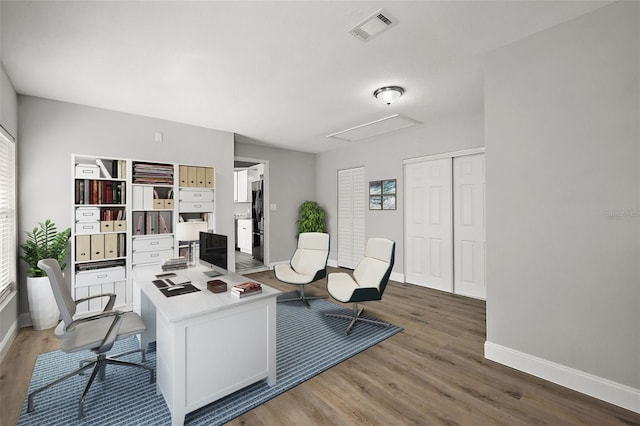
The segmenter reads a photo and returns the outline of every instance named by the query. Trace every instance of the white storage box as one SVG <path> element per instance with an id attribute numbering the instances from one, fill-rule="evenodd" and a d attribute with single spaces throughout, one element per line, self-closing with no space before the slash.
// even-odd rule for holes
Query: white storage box
<path id="1" fill-rule="evenodd" d="M 173 236 L 162 236 L 164 237 L 146 238 L 134 238 L 132 245 L 133 252 L 148 251 L 154 251 L 173 248 Z"/>
<path id="2" fill-rule="evenodd" d="M 195 202 L 179 201 L 179 212 L 213 212 L 213 202 Z"/>
<path id="3" fill-rule="evenodd" d="M 91 234 L 100 232 L 100 222 L 96 221 L 80 221 L 75 223 L 75 230 L 76 234 Z"/>
<path id="4" fill-rule="evenodd" d="M 76 208 L 75 217 L 76 221 L 100 221 L 100 212 L 99 208 L 95 207 L 80 207 Z"/>
<path id="5" fill-rule="evenodd" d="M 160 262 L 168 258 L 172 258 L 174 253 L 173 249 L 169 249 L 167 250 L 162 250 L 142 252 L 134 252 L 132 256 L 133 264 L 149 263 L 156 262 Z"/>
<path id="6" fill-rule="evenodd" d="M 76 287 L 81 286 L 86 286 L 100 284 L 125 280 L 126 275 L 124 266 L 118 266 L 116 267 L 104 268 L 86 271 L 81 271 L 76 274 L 75 281 Z"/>
<path id="7" fill-rule="evenodd" d="M 97 165 L 87 164 L 77 164 L 75 167 L 75 178 L 93 179 L 100 178 L 100 170 Z"/>
<path id="8" fill-rule="evenodd" d="M 182 188 L 179 191 L 179 200 L 182 201 L 205 202 L 213 202 L 213 190 L 192 189 L 188 189 Z"/>

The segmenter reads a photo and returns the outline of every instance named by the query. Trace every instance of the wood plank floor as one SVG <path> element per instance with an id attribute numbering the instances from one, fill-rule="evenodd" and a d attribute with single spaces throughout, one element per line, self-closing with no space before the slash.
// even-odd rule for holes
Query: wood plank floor
<path id="1" fill-rule="evenodd" d="M 403 331 L 277 397 L 232 421 L 230 425 L 391 425 L 611 425 L 640 425 L 640 415 L 487 360 L 482 356 L 485 337 L 485 302 L 391 281 L 381 301 L 362 304 L 369 314 L 402 327 Z M 58 348 L 58 343 L 50 330 L 39 332 L 26 328 L 21 330 L 0 367 L 0 426 L 16 425 L 37 355 Z M 286 291 L 293 288 L 275 280 L 271 271 L 250 274 L 252 278 Z M 308 287 L 308 293 L 326 294 L 325 283 L 321 281 Z"/>

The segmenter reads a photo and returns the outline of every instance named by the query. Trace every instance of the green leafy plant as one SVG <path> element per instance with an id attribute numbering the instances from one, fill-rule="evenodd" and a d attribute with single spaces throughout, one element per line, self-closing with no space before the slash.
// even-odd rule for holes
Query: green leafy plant
<path id="1" fill-rule="evenodd" d="M 325 213 L 318 203 L 313 201 L 304 201 L 299 209 L 299 217 L 297 221 L 298 234 L 306 232 L 325 232 Z"/>
<path id="2" fill-rule="evenodd" d="M 20 246 L 25 254 L 19 258 L 26 261 L 29 266 L 28 275 L 34 277 L 41 277 L 46 276 L 45 272 L 37 266 L 38 261 L 42 259 L 52 258 L 57 260 L 63 270 L 67 264 L 61 263 L 66 254 L 71 233 L 70 227 L 61 232 L 58 232 L 56 226 L 51 220 L 47 219 L 44 223 L 38 222 L 40 227 L 36 227 L 30 232 L 26 232 L 27 238 L 26 242 Z"/>

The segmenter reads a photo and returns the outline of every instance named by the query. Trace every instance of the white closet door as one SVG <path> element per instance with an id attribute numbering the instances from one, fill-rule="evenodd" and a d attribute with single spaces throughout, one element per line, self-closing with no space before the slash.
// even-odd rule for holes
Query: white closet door
<path id="1" fill-rule="evenodd" d="M 453 162 L 454 186 L 454 273 L 454 292 L 458 294 L 486 299 L 485 262 L 486 248 L 485 207 L 485 154 L 472 155 L 454 158 Z"/>
<path id="2" fill-rule="evenodd" d="M 405 164 L 405 183 L 406 269 L 406 282 L 451 292 L 453 288 L 452 213 L 452 160 L 449 158 L 416 163 Z"/>
<path id="3" fill-rule="evenodd" d="M 354 168 L 356 169 L 338 170 L 338 231 L 337 235 L 338 259 L 338 266 L 354 269 L 364 256 L 365 240 L 365 205 L 366 201 L 365 196 L 365 181 L 364 168 Z"/>

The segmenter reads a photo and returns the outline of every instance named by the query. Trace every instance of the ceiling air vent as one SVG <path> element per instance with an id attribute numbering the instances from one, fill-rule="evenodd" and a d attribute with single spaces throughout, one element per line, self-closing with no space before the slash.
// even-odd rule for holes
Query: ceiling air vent
<path id="1" fill-rule="evenodd" d="M 380 9 L 351 29 L 348 32 L 363 41 L 367 41 L 377 35 L 389 28 L 398 22 L 386 12 Z"/>

